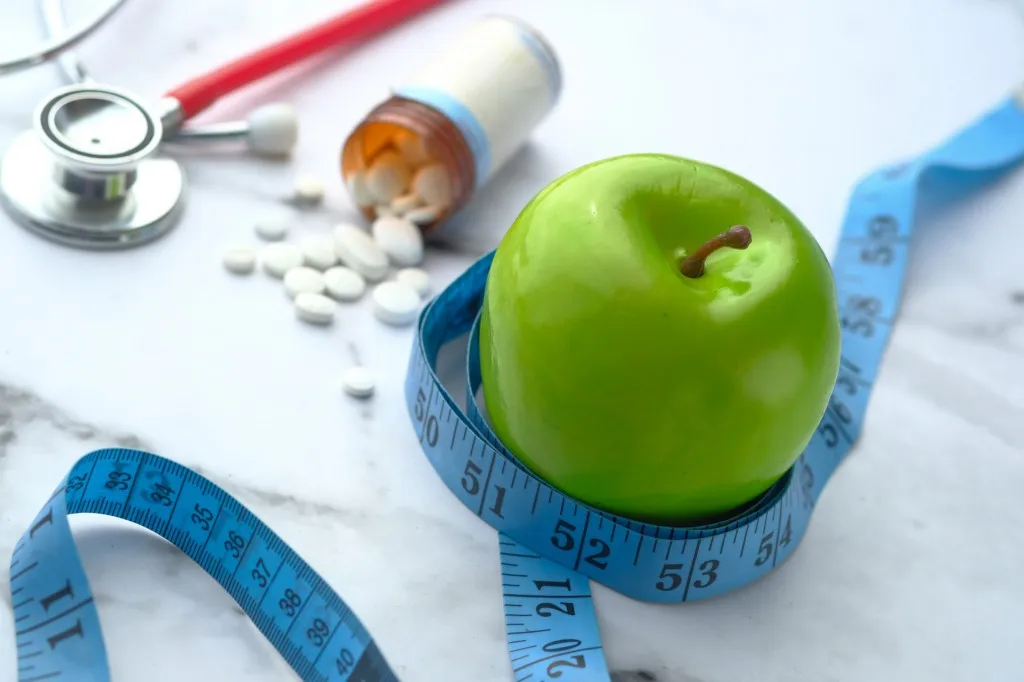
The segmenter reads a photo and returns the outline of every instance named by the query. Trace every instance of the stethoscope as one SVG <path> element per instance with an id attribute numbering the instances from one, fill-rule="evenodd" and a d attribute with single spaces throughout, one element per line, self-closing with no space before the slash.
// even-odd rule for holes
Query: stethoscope
<path id="1" fill-rule="evenodd" d="M 117 249 L 145 244 L 165 234 L 178 223 L 185 204 L 186 176 L 177 160 L 157 155 L 164 144 L 186 144 L 235 140 L 244 142 L 249 150 L 260 155 L 287 156 L 297 142 L 298 124 L 294 110 L 284 102 L 264 105 L 253 110 L 247 120 L 196 127 L 185 123 L 223 96 L 321 51 L 369 38 L 445 0 L 374 0 L 241 58 L 174 89 L 151 105 L 125 90 L 96 82 L 71 50 L 113 16 L 127 0 L 114 0 L 75 30 L 67 31 L 61 0 L 39 0 L 49 40 L 31 53 L 0 62 L 0 76 L 56 60 L 69 84 L 52 92 L 35 110 L 32 127 L 14 139 L 0 162 L 0 203 L 17 223 L 55 242 L 86 249 Z"/>

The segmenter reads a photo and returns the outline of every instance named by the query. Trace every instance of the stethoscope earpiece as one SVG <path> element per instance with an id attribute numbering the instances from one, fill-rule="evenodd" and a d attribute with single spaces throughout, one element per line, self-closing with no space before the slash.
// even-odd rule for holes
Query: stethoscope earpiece
<path id="1" fill-rule="evenodd" d="M 248 150 L 260 156 L 280 157 L 289 155 L 295 147 L 298 137 L 298 118 L 293 106 L 283 103 L 272 103 L 255 108 L 246 121 L 240 121 L 181 127 L 175 126 L 165 130 L 164 140 L 167 144 L 195 146 L 221 142 L 243 142 Z M 172 112 L 167 118 L 173 121 L 175 117 Z"/>
<path id="2" fill-rule="evenodd" d="M 294 107 L 285 103 L 273 103 L 256 108 L 248 118 L 249 131 L 247 137 L 248 146 L 253 152 L 263 155 L 277 156 L 290 154 L 298 141 L 298 117 Z"/>

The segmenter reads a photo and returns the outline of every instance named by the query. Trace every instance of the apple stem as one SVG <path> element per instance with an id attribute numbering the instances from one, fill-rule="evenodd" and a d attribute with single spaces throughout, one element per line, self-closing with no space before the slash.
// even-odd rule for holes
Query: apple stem
<path id="1" fill-rule="evenodd" d="M 700 278 L 704 273 L 705 259 L 720 248 L 727 247 L 738 249 L 746 249 L 752 238 L 750 231 L 746 226 L 736 225 L 707 241 L 691 254 L 682 260 L 679 267 L 682 274 L 691 278 Z"/>

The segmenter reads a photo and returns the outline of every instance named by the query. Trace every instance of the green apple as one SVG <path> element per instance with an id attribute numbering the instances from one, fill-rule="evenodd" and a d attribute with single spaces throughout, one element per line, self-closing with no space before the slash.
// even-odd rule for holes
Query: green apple
<path id="1" fill-rule="evenodd" d="M 693 160 L 660 154 L 633 154 L 606 159 L 573 170 L 547 186 L 525 206 L 497 248 L 486 284 L 479 334 L 483 397 L 494 431 L 523 464 L 553 487 L 601 510 L 647 521 L 676 525 L 724 515 L 758 498 L 794 464 L 819 423 L 837 377 L 841 336 L 831 265 L 811 233 L 783 204 L 759 186 L 727 170 Z"/>

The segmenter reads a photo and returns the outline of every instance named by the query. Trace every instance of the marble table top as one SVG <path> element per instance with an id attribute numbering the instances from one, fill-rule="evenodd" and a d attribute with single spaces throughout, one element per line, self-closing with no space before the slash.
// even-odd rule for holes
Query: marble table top
<path id="1" fill-rule="evenodd" d="M 1011 3 L 998 0 L 929 0 L 645 2 L 572 2 L 461 0 L 339 59 L 319 61 L 225 99 L 203 118 L 228 120 L 269 99 L 287 99 L 302 112 L 302 137 L 291 163 L 266 162 L 232 152 L 183 155 L 192 190 L 185 220 L 169 237 L 147 247 L 118 254 L 88 253 L 47 243 L 0 216 L 0 601 L 0 679 L 14 679 L 14 628 L 7 602 L 7 557 L 19 536 L 74 460 L 92 449 L 119 443 L 142 447 L 199 469 L 245 503 L 313 565 L 355 608 L 404 682 L 512 680 L 503 637 L 496 534 L 453 499 L 419 451 L 401 394 L 412 331 L 376 324 L 365 302 L 344 308 L 330 330 L 299 323 L 275 280 L 229 276 L 218 262 L 224 243 L 251 239 L 255 218 L 282 202 L 296 173 L 317 173 L 329 183 L 324 206 L 301 216 L 295 230 L 312 234 L 355 215 L 338 178 L 338 148 L 351 126 L 399 81 L 420 54 L 435 49 L 469 20 L 491 11 L 511 12 L 536 25 L 554 43 L 565 69 L 565 97 L 525 147 L 428 251 L 424 266 L 441 287 L 498 240 L 525 200 L 559 174 L 595 158 L 654 149 L 713 161 L 754 179 L 788 202 L 831 254 L 851 184 L 875 166 L 924 150 L 996 103 L 1022 78 L 1024 19 Z M 1024 285 L 1019 238 L 1024 175 L 1019 173 L 932 220 L 915 250 L 905 301 L 858 448 L 827 488 L 803 545 L 780 570 L 748 588 L 708 602 L 682 606 L 643 605 L 596 585 L 593 593 L 615 682 L 934 682 L 1019 680 L 1024 668 L 1024 504 Z M 73 523 L 100 612 L 115 680 L 292 680 L 296 676 L 214 581 L 162 539 L 123 522 L 75 518 Z M 96 77 L 149 96 L 352 2 L 207 0 L 200 3 L 132 2 L 81 50 Z M 0 145 L 6 146 L 60 76 L 49 66 L 0 79 Z M 41 30 L 33 2 L 0 7 L 0 56 L 30 48 Z M 357 359 L 377 373 L 379 393 L 364 405 L 341 394 L 339 375 Z M 98 2 L 69 2 L 73 19 Z"/>

